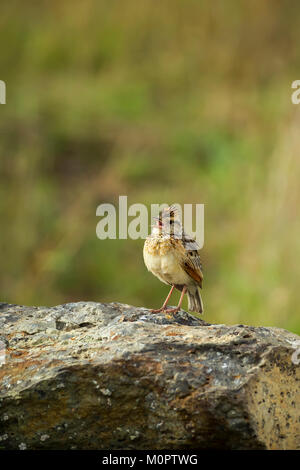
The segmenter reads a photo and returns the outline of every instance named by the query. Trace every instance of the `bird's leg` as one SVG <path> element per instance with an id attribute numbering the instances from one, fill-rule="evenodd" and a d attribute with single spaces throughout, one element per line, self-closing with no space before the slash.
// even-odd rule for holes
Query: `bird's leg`
<path id="1" fill-rule="evenodd" d="M 152 309 L 151 312 L 154 313 L 158 313 L 164 310 L 165 310 L 166 307 L 173 291 L 174 290 L 174 286 L 173 284 L 166 298 L 164 304 L 163 302 L 163 306 L 159 309 Z"/>
<path id="2" fill-rule="evenodd" d="M 187 289 L 185 285 L 182 290 L 178 305 L 178 306 L 174 308 L 170 308 L 165 311 L 168 313 L 176 313 L 180 310 L 184 295 L 185 294 Z"/>

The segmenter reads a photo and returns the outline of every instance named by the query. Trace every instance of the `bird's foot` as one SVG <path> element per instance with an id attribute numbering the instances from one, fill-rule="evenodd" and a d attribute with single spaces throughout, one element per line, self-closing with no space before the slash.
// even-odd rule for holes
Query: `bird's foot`
<path id="1" fill-rule="evenodd" d="M 158 309 L 150 309 L 150 312 L 153 313 L 159 313 L 164 312 L 165 314 L 176 313 L 180 310 L 180 307 L 171 307 L 165 306 Z"/>
<path id="2" fill-rule="evenodd" d="M 165 308 L 164 310 L 166 314 L 173 313 L 173 314 L 178 312 L 180 309 L 180 307 L 175 307 L 173 308 Z"/>
<path id="3" fill-rule="evenodd" d="M 150 309 L 150 312 L 153 313 L 159 313 L 165 310 L 165 307 L 162 307 L 158 309 Z"/>

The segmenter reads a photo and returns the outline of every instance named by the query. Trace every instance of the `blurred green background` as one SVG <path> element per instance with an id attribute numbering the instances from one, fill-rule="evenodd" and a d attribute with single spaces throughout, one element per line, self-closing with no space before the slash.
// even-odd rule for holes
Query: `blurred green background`
<path id="1" fill-rule="evenodd" d="M 299 148 L 300 107 L 291 103 L 291 82 L 300 78 L 300 3 L 295 0 L 252 1 L 148 0 L 22 1 L 11 0 L 1 5 L 0 30 L 1 57 L 0 77 L 7 85 L 7 105 L 0 105 L 0 158 L 1 274 L 0 299 L 10 303 L 52 305 L 78 300 L 113 301 L 159 308 L 169 288 L 146 271 L 142 256 L 143 240 L 99 240 L 96 236 L 96 207 L 103 202 L 118 204 L 118 195 L 128 195 L 128 203 L 205 203 L 205 243 L 202 253 L 205 280 L 203 294 L 206 321 L 213 322 L 279 326 L 300 333 L 299 261 L 300 257 L 299 186 L 300 167 Z"/>

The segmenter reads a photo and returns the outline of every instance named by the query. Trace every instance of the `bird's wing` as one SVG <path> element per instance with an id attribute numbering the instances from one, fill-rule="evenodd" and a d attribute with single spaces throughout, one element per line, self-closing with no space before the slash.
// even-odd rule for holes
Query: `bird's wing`
<path id="1" fill-rule="evenodd" d="M 187 234 L 183 233 L 183 236 L 180 243 L 181 249 L 181 266 L 190 277 L 195 280 L 198 285 L 202 288 L 203 273 L 202 272 L 202 266 L 199 254 L 199 246 L 195 240 Z"/>

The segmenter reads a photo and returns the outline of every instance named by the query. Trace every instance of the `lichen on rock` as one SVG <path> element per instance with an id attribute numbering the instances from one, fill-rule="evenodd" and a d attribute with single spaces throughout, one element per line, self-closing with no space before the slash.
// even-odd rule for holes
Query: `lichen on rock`
<path id="1" fill-rule="evenodd" d="M 300 367 L 291 359 L 298 336 L 281 329 L 240 325 L 227 326 L 210 324 L 183 311 L 171 316 L 164 314 L 151 314 L 149 310 L 116 303 L 77 302 L 53 307 L 27 307 L 0 303 L 0 338 L 6 347 L 5 361 L 0 367 L 0 449 L 300 449 L 300 396 L 299 391 Z"/>

